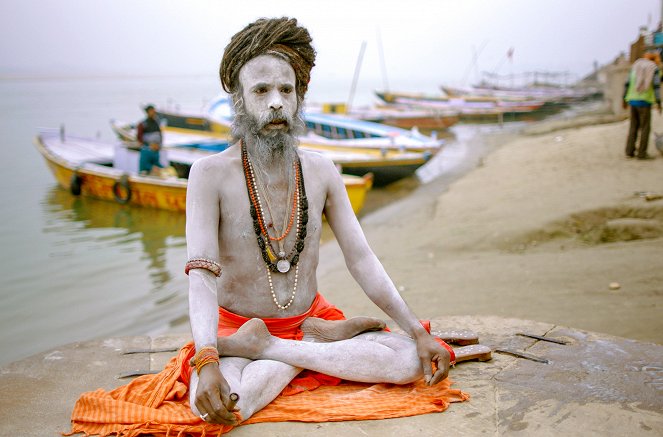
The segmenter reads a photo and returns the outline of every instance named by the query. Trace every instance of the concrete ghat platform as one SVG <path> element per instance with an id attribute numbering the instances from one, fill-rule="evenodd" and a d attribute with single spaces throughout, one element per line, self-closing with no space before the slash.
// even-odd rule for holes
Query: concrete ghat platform
<path id="1" fill-rule="evenodd" d="M 532 321 L 491 317 L 456 316 L 433 319 L 433 330 L 453 327 L 471 329 L 479 333 L 482 345 L 524 352 L 548 360 L 547 364 L 496 352 L 492 361 L 485 363 L 461 363 L 450 372 L 455 385 L 473 396 L 468 402 L 452 404 L 445 413 L 386 420 L 322 423 L 302 423 L 294 422 L 257 424 L 237 428 L 231 432 L 231 436 L 307 436 L 313 433 L 320 436 L 394 436 L 567 435 L 663 435 L 663 346 L 651 344 Z M 156 349 L 181 346 L 189 339 L 184 335 L 171 335 L 154 338 L 146 336 L 118 338 L 72 344 L 10 364 L 0 370 L 0 436 L 56 436 L 69 429 L 69 415 L 79 393 L 99 388 L 110 389 L 126 383 L 129 379 L 118 379 L 116 375 L 137 370 L 160 370 L 175 352 L 122 354 L 127 349 Z M 566 346 L 521 336 L 516 333 L 526 333 L 567 341 Z"/>

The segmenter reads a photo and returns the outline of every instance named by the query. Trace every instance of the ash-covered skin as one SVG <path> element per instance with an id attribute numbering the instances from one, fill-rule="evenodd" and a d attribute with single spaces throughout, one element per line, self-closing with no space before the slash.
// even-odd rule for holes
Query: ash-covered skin
<path id="1" fill-rule="evenodd" d="M 368 244 L 349 202 L 341 176 L 331 161 L 319 154 L 296 149 L 297 119 L 301 101 L 296 94 L 296 76 L 290 64 L 279 55 L 259 55 L 243 65 L 239 75 L 243 114 L 235 123 L 234 132 L 242 137 L 250 157 L 264 178 L 273 221 L 279 225 L 289 212 L 288 185 L 295 152 L 300 156 L 309 206 L 308 232 L 300 258 L 296 298 L 290 307 L 282 311 L 274 304 L 269 288 L 266 268 L 255 238 L 238 142 L 224 152 L 197 161 L 191 170 L 187 195 L 187 245 L 189 258 L 209 258 L 220 262 L 224 273 L 217 279 L 207 270 L 191 270 L 190 275 L 190 320 L 196 348 L 217 344 L 223 357 L 219 366 L 205 365 L 199 377 L 193 372 L 190 389 L 192 410 L 210 422 L 234 424 L 236 419 L 225 407 L 230 392 L 238 393 L 240 414 L 246 419 L 272 401 L 303 367 L 354 381 L 407 383 L 425 376 L 431 384 L 447 377 L 450 355 L 428 335 L 404 301 Z M 349 270 L 370 299 L 409 334 L 411 338 L 384 332 L 366 332 L 341 341 L 319 341 L 328 337 L 339 338 L 337 333 L 356 332 L 347 326 L 358 321 L 338 322 L 337 329 L 324 324 L 310 327 L 308 341 L 296 342 L 271 337 L 259 320 L 254 320 L 234 336 L 217 340 L 218 306 L 250 318 L 279 318 L 301 314 L 308 310 L 318 290 L 316 274 L 323 211 L 342 250 Z M 292 294 L 295 268 L 284 274 L 271 274 L 278 302 L 287 302 Z M 365 328 L 369 330 L 381 327 L 382 321 L 368 319 Z M 286 249 L 293 246 L 296 234 L 292 231 L 284 241 Z M 430 362 L 436 360 L 439 370 L 433 376 Z"/>

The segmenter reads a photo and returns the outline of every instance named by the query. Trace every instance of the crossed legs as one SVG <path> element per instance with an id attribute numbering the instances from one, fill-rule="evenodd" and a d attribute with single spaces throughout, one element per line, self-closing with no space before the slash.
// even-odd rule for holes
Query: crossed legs
<path id="1" fill-rule="evenodd" d="M 363 323 L 354 327 L 350 321 L 332 323 L 341 330 L 325 330 L 323 324 L 307 330 L 303 341 L 284 340 L 270 335 L 264 323 L 258 319 L 252 319 L 241 327 L 234 336 L 218 338 L 218 350 L 225 356 L 220 363 L 220 369 L 232 392 L 240 394 L 238 406 L 244 421 L 271 402 L 303 368 L 309 369 L 344 379 L 362 382 L 386 382 L 405 384 L 421 378 L 423 374 L 414 342 L 406 336 L 385 332 L 365 332 L 354 336 L 356 330 L 366 328 Z M 190 390 L 191 406 L 194 414 L 199 414 L 194 401 L 199 377 L 194 372 L 191 377 Z M 334 341 L 329 336 L 330 332 L 334 339 L 346 336 L 352 337 Z M 373 328 L 378 329 L 384 326 L 373 323 Z"/>
<path id="2" fill-rule="evenodd" d="M 282 362 L 270 360 L 253 360 L 237 357 L 224 357 L 219 364 L 221 372 L 228 383 L 231 391 L 241 395 L 237 405 L 244 421 L 263 408 L 278 396 L 278 395 L 302 369 L 291 366 Z M 195 395 L 198 383 L 198 374 L 192 372 L 189 390 L 190 394 L 190 404 L 194 414 L 200 415 L 195 405 Z"/>

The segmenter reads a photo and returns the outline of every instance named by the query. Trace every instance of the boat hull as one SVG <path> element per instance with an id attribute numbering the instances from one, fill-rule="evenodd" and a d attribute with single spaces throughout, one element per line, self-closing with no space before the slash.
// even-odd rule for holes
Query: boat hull
<path id="1" fill-rule="evenodd" d="M 120 187 L 115 184 L 121 184 L 122 173 L 112 174 L 105 174 L 102 168 L 96 170 L 90 166 L 77 168 L 49 152 L 42 142 L 41 138 L 37 138 L 37 147 L 44 158 L 49 168 L 59 185 L 68 191 L 72 192 L 72 181 L 75 173 L 79 178 L 80 195 L 124 203 L 120 200 L 127 198 L 126 187 Z M 128 176 L 125 182 L 129 188 L 131 194 L 126 203 L 127 205 L 145 207 L 181 212 L 185 211 L 187 182 L 179 179 L 171 180 L 164 180 L 154 177 Z M 116 186 L 120 199 L 118 200 L 116 193 Z"/>
<path id="2" fill-rule="evenodd" d="M 231 130 L 230 125 L 226 125 L 199 115 L 190 115 L 160 110 L 157 110 L 157 115 L 160 119 L 165 121 L 168 127 L 191 130 L 202 132 L 209 132 L 219 134 L 229 135 Z"/>
<path id="3" fill-rule="evenodd" d="M 343 173 L 351 175 L 362 176 L 369 174 L 373 174 L 373 186 L 380 187 L 387 185 L 403 178 L 412 176 L 418 168 L 425 164 L 426 160 L 422 159 L 420 160 L 413 160 L 410 162 L 404 162 L 397 165 L 382 165 L 375 163 L 365 163 L 349 162 L 341 165 Z"/>
<path id="4" fill-rule="evenodd" d="M 373 173 L 367 173 L 358 178 L 346 175 L 343 175 L 343 181 L 353 210 L 356 215 L 358 215 L 364 205 L 368 191 L 373 187 Z"/>
<path id="5" fill-rule="evenodd" d="M 373 186 L 384 186 L 400 178 L 411 176 L 415 170 L 427 162 L 439 149 L 428 150 L 424 148 L 420 151 L 403 151 L 392 148 L 362 147 L 358 145 L 351 147 L 347 145 L 339 144 L 335 141 L 308 135 L 300 139 L 300 149 L 324 154 L 336 164 L 342 168 L 343 173 L 359 176 L 363 176 L 368 173 L 374 173 Z M 112 123 L 111 127 L 122 141 L 134 142 L 133 131 L 116 123 Z M 178 175 L 183 178 L 188 178 L 191 161 L 182 162 L 175 161 L 171 163 L 176 170 Z M 178 132 L 184 136 L 192 132 L 185 129 L 178 129 Z M 171 128 L 165 132 L 166 140 Z M 165 149 L 171 151 L 170 147 L 167 143 Z"/>
<path id="6" fill-rule="evenodd" d="M 372 120 L 374 121 L 383 123 L 388 125 L 405 129 L 410 129 L 415 127 L 421 130 L 427 131 L 432 130 L 444 130 L 454 125 L 459 121 L 459 117 L 455 115 L 451 116 L 444 116 L 438 117 L 434 116 L 424 117 L 426 116 L 418 117 L 402 117 L 386 118 L 382 120 Z"/>
<path id="7" fill-rule="evenodd" d="M 73 194 L 72 183 L 75 179 L 80 189 L 79 195 L 87 196 L 99 199 L 112 201 L 132 206 L 146 207 L 179 212 L 184 212 L 186 208 L 186 199 L 187 179 L 175 178 L 164 179 L 151 176 L 131 175 L 105 165 L 97 164 L 87 164 L 81 165 L 64 159 L 51 151 L 40 135 L 35 140 L 36 146 L 59 185 Z M 350 175 L 343 175 L 343 180 L 353 210 L 357 215 L 361 210 L 365 201 L 367 193 L 373 185 L 373 177 L 365 172 L 357 177 Z"/>

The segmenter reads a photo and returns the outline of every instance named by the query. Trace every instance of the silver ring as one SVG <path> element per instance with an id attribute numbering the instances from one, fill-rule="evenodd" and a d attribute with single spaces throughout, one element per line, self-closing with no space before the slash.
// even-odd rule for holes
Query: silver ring
<path id="1" fill-rule="evenodd" d="M 207 413 L 203 415 L 198 416 L 204 421 L 206 421 L 206 419 L 209 415 L 209 413 Z"/>

